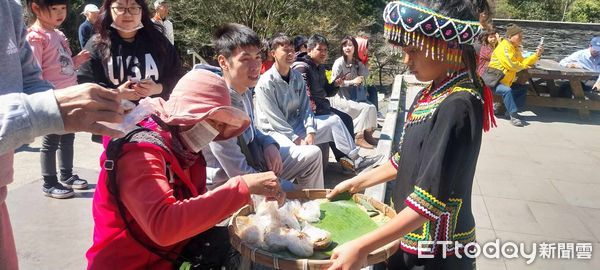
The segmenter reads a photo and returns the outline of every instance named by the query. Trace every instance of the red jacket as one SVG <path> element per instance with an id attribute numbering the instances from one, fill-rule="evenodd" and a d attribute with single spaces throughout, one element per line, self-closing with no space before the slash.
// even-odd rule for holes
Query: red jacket
<path id="1" fill-rule="evenodd" d="M 250 201 L 248 188 L 241 176 L 232 179 L 222 186 L 210 192 L 206 192 L 206 169 L 203 157 L 190 168 L 183 171 L 175 157 L 169 154 L 160 147 L 150 143 L 128 143 L 123 146 L 122 153 L 117 162 L 117 179 L 121 200 L 126 209 L 126 219 L 131 220 L 130 227 L 143 242 L 162 250 L 180 251 L 188 239 L 214 226 Z M 151 252 L 130 236 L 121 217 L 114 196 L 107 190 L 107 172 L 102 168 L 93 200 L 94 235 L 92 247 L 87 251 L 88 269 L 173 269 L 172 263 Z M 173 183 L 169 183 L 166 173 L 166 161 L 170 164 L 169 169 L 175 175 Z M 160 133 L 168 146 L 172 145 L 169 133 Z M 105 161 L 102 157 L 101 164 Z"/>

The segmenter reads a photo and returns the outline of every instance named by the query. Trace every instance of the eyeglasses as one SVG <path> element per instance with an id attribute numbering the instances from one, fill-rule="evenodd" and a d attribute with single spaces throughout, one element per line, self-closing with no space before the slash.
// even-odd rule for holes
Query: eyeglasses
<path id="1" fill-rule="evenodd" d="M 132 7 L 111 7 L 111 9 L 118 15 L 122 15 L 126 13 L 124 12 L 127 12 L 132 15 L 138 15 L 141 13 L 142 9 L 140 6 L 134 6 Z"/>

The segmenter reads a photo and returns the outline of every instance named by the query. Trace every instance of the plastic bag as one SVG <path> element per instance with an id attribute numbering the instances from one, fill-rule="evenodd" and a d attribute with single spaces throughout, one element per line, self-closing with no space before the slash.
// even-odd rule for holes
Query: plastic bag
<path id="1" fill-rule="evenodd" d="M 122 100 L 121 103 L 122 108 L 124 109 L 126 113 L 124 117 L 123 122 L 118 124 L 112 123 L 102 123 L 109 127 L 120 131 L 126 134 L 135 129 L 137 124 L 154 113 L 156 111 L 150 101 L 151 97 L 147 97 L 142 99 L 137 106 L 132 102 L 128 100 Z"/>

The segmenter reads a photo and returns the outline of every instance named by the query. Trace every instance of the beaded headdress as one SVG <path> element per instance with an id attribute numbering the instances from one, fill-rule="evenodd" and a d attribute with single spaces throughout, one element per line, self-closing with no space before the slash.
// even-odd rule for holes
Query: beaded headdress
<path id="1" fill-rule="evenodd" d="M 404 1 L 389 2 L 384 11 L 383 16 L 385 27 L 384 37 L 391 43 L 395 45 L 402 46 L 411 45 L 425 51 L 427 57 L 436 60 L 445 61 L 451 63 L 454 70 L 459 70 L 462 63 L 462 54 L 461 45 L 472 45 L 482 30 L 481 24 L 477 21 L 466 21 L 448 17 L 425 7 Z"/>
<path id="2" fill-rule="evenodd" d="M 383 13 L 383 17 L 385 25 L 384 36 L 391 44 L 398 46 L 414 46 L 425 52 L 426 57 L 451 64 L 448 73 L 454 75 L 465 68 L 462 60 L 464 45 L 473 45 L 483 29 L 479 21 L 468 21 L 449 17 L 426 7 L 405 1 L 394 1 L 388 3 Z M 492 127 L 496 126 L 492 105 L 493 96 L 489 87 L 484 86 L 481 93 L 484 100 L 484 119 L 483 128 L 486 132 Z"/>

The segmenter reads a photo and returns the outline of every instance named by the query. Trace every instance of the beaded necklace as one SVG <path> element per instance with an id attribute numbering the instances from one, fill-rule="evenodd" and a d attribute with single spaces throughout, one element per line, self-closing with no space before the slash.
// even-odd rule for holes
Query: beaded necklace
<path id="1" fill-rule="evenodd" d="M 481 95 L 476 90 L 467 88 L 457 87 L 457 85 L 462 85 L 470 81 L 469 74 L 465 71 L 452 78 L 446 80 L 438 87 L 432 90 L 432 84 L 423 90 L 419 98 L 412 111 L 407 117 L 406 125 L 409 126 L 414 124 L 423 122 L 430 118 L 435 112 L 439 106 L 445 99 L 447 96 L 456 91 L 467 91 L 474 95 L 481 100 Z"/>

